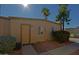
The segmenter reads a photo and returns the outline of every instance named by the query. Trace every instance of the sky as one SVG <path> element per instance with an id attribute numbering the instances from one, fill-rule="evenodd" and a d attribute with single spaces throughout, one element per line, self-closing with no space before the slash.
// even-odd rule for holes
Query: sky
<path id="1" fill-rule="evenodd" d="M 51 21 L 55 22 L 56 18 L 57 13 L 58 15 L 58 7 L 59 9 L 58 4 L 31 4 L 26 7 L 22 6 L 24 5 L 16 4 L 1 4 L 0 7 L 0 16 L 13 16 L 18 17 L 31 18 L 37 18 L 44 19 L 44 17 L 41 12 L 42 9 L 44 8 L 48 8 L 49 9 L 51 14 L 48 16 L 48 20 Z M 73 19 L 71 20 L 69 25 L 65 24 L 65 28 L 71 28 L 78 27 L 79 25 L 79 4 L 69 4 L 68 8 L 70 9 L 70 19 Z"/>

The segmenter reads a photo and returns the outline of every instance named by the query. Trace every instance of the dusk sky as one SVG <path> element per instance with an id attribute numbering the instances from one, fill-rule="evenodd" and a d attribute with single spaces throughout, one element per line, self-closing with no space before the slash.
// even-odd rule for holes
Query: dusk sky
<path id="1" fill-rule="evenodd" d="M 9 4 L 8 5 L 4 4 L 6 5 L 0 5 L 0 16 L 14 16 L 19 17 L 32 18 L 39 18 L 44 19 L 44 17 L 41 13 L 41 10 L 46 7 L 47 8 L 49 9 L 51 14 L 50 15 L 48 18 L 49 21 L 55 21 L 56 17 L 56 16 L 58 13 L 58 5 L 56 4 L 57 5 L 53 4 L 32 4 L 27 6 L 29 7 L 23 7 L 22 5 L 18 5 L 12 4 L 13 5 Z M 79 26 L 79 5 L 77 4 L 72 4 L 74 5 L 69 5 L 69 9 L 71 10 L 70 15 L 71 20 L 72 19 L 70 22 L 70 25 L 66 25 L 65 23 L 65 27 L 75 27 Z"/>

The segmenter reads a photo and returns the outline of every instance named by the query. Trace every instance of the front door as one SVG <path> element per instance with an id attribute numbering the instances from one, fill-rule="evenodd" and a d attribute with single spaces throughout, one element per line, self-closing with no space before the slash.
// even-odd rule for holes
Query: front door
<path id="1" fill-rule="evenodd" d="M 30 26 L 25 24 L 21 25 L 21 36 L 22 44 L 28 44 L 30 39 Z"/>

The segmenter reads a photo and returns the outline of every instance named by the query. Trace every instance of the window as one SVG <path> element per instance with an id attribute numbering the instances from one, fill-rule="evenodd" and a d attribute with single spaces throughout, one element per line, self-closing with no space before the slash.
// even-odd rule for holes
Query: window
<path id="1" fill-rule="evenodd" d="M 40 26 L 38 28 L 38 34 L 43 34 L 44 28 Z"/>

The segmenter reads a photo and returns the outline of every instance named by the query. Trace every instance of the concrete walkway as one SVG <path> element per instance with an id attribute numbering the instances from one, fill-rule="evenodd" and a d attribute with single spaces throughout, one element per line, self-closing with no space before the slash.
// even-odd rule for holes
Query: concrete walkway
<path id="1" fill-rule="evenodd" d="M 79 38 L 70 38 L 69 40 L 72 42 L 79 43 Z"/>
<path id="2" fill-rule="evenodd" d="M 54 49 L 47 52 L 40 53 L 40 55 L 68 55 L 76 51 L 77 50 L 79 50 L 79 39 L 71 38 L 70 37 L 70 41 L 74 42 L 75 42 L 77 43 L 73 43 L 69 45 L 65 45 L 65 46 Z M 25 55 L 38 55 L 38 54 L 32 45 L 25 45 L 27 46 L 23 46 L 22 49 L 22 54 Z M 74 41 L 74 40 L 75 40 L 76 41 Z"/>
<path id="3" fill-rule="evenodd" d="M 27 46 L 23 46 L 22 49 L 22 54 L 25 55 L 36 55 L 37 53 L 33 47 L 31 46 L 33 45 L 25 45 Z"/>
<path id="4" fill-rule="evenodd" d="M 79 43 L 72 43 L 72 44 L 58 48 L 57 48 L 53 50 L 51 50 L 47 52 L 42 53 L 39 55 L 67 55 L 79 49 Z"/>

